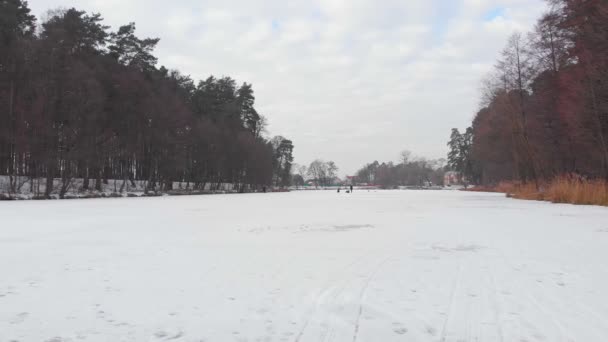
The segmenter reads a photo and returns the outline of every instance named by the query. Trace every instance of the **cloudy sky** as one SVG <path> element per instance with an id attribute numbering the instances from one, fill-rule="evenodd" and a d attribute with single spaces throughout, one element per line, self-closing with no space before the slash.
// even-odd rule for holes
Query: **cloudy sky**
<path id="1" fill-rule="evenodd" d="M 135 21 L 140 37 L 161 37 L 157 53 L 162 65 L 180 70 L 196 79 L 225 75 L 254 84 L 258 111 L 267 116 L 270 122 L 269 130 L 272 135 L 283 135 L 295 141 L 296 162 L 306 164 L 316 158 L 336 161 L 343 174 L 351 174 L 365 162 L 397 160 L 400 150 L 408 149 L 417 155 L 432 158 L 444 157 L 451 127 L 467 127 L 478 107 L 480 79 L 490 70 L 508 35 L 515 31 L 528 31 L 545 8 L 542 0 L 173 0 L 29 0 L 30 6 L 39 17 L 51 8 L 70 7 L 102 13 L 108 25 L 115 27 Z"/>

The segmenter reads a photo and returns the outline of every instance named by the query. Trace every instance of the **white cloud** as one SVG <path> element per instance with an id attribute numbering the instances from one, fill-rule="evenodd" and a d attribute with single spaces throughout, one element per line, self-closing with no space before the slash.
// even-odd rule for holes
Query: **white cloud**
<path id="1" fill-rule="evenodd" d="M 140 35 L 162 38 L 157 53 L 161 63 L 201 79 L 211 74 L 231 76 L 254 85 L 259 111 L 269 116 L 271 133 L 285 135 L 295 141 L 297 162 L 306 163 L 317 157 L 335 160 L 345 173 L 353 173 L 361 164 L 375 160 L 395 160 L 400 150 L 405 148 L 429 157 L 444 157 L 446 149 L 445 143 L 452 127 L 466 127 L 477 109 L 479 80 L 491 68 L 508 35 L 515 30 L 528 30 L 545 7 L 542 0 L 296 0 L 292 1 L 276 0 L 257 1 L 243 0 L 186 0 L 173 2 L 170 6 L 159 0 L 30 0 L 30 5 L 37 14 L 56 6 L 71 7 L 100 12 L 113 27 L 135 20 Z"/>

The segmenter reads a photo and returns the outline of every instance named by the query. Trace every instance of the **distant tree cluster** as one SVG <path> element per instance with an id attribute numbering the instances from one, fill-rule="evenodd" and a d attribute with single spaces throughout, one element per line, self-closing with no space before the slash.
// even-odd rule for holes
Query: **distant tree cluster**
<path id="1" fill-rule="evenodd" d="M 416 186 L 443 185 L 443 179 L 446 168 L 446 164 L 445 159 L 433 160 L 429 160 L 422 158 L 412 158 L 412 154 L 408 151 L 403 151 L 400 156 L 400 162 L 396 164 L 392 162 L 385 163 L 374 162 L 366 165 L 359 170 L 355 176 L 354 181 L 359 184 L 377 185 L 385 189 L 392 189 L 401 186 Z"/>
<path id="2" fill-rule="evenodd" d="M 537 183 L 541 180 L 553 178 L 561 174 L 576 173 L 587 177 L 608 179 L 608 2 L 604 0 L 550 0 L 548 12 L 540 18 L 534 30 L 527 35 L 515 34 L 510 38 L 492 75 L 484 82 L 483 107 L 477 114 L 470 129 L 461 138 L 459 132 L 453 132 L 450 144 L 450 166 L 480 182 L 493 183 L 503 180 L 518 180 Z"/>
<path id="3" fill-rule="evenodd" d="M 307 170 L 307 176 L 315 185 L 320 186 L 328 186 L 337 185 L 340 181 L 338 177 L 338 173 L 339 169 L 336 164 L 332 161 L 326 161 L 319 159 L 313 161 L 310 165 Z M 299 175 L 302 177 L 304 175 Z"/>
<path id="4" fill-rule="evenodd" d="M 256 111 L 252 85 L 245 83 L 239 86 L 231 77 L 210 78 L 197 83 L 179 72 L 156 67 L 157 59 L 152 52 L 160 40 L 136 37 L 133 23 L 121 27 L 115 32 L 110 32 L 99 14 L 90 14 L 73 9 L 51 11 L 48 18 L 39 27 L 25 0 L 0 0 L 0 175 L 10 175 L 12 192 L 16 190 L 17 178 L 46 179 L 45 195 L 49 197 L 55 177 L 61 179 L 63 195 L 73 178 L 83 178 L 83 189 L 101 189 L 101 184 L 109 179 L 120 179 L 124 183 L 147 180 L 147 189 L 170 190 L 174 181 L 182 181 L 195 188 L 215 187 L 222 183 L 231 183 L 241 191 L 269 185 L 287 186 L 293 149 L 292 142 L 282 137 L 271 141 L 264 138 L 265 118 Z"/>

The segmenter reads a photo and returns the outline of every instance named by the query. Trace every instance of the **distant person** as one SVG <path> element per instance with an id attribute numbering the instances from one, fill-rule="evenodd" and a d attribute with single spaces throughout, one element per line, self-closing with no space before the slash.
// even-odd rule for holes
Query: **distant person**
<path id="1" fill-rule="evenodd" d="M 353 185 L 350 185 L 350 193 L 353 193 Z"/>
<path id="2" fill-rule="evenodd" d="M 341 192 L 341 188 L 338 188 L 337 191 L 337 193 L 340 193 Z"/>
<path id="3" fill-rule="evenodd" d="M 265 185 L 263 188 L 263 192 L 266 193 L 267 191 L 267 189 Z"/>

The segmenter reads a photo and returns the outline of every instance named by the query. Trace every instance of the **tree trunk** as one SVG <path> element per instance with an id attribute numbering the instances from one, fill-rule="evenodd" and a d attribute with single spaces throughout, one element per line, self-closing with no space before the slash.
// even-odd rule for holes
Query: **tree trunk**
<path id="1" fill-rule="evenodd" d="M 83 190 L 89 190 L 90 177 L 89 172 L 89 167 L 85 167 L 83 182 Z"/>
<path id="2" fill-rule="evenodd" d="M 95 190 L 101 192 L 102 190 L 102 178 L 101 171 L 99 168 L 95 168 L 95 177 L 96 175 L 95 184 Z"/>
<path id="3" fill-rule="evenodd" d="M 132 172 L 129 172 L 129 180 L 131 184 L 131 185 L 134 189 L 136 186 L 135 180 Z"/>
<path id="4" fill-rule="evenodd" d="M 46 198 L 50 198 L 50 196 L 54 186 L 54 166 L 50 166 L 47 170 L 46 182 L 45 195 Z"/>
<path id="5" fill-rule="evenodd" d="M 593 85 L 593 82 L 590 78 L 590 92 L 592 99 L 592 106 L 596 123 L 598 130 L 598 134 L 600 146 L 602 153 L 602 163 L 603 175 L 604 179 L 608 182 L 608 142 L 604 134 L 604 128 L 602 124 L 602 115 L 598 107 L 597 98 L 595 88 Z"/>
<path id="6" fill-rule="evenodd" d="M 15 140 L 16 131 L 14 115 L 14 103 L 15 89 L 14 80 L 10 80 L 9 103 L 9 107 L 8 111 L 9 121 L 8 123 L 9 127 L 8 137 L 9 136 L 8 142 L 9 146 L 8 171 L 9 177 L 9 192 L 16 193 L 16 184 L 17 168 L 15 164 L 16 156 L 16 151 Z"/>

